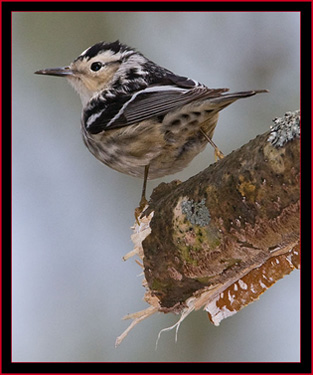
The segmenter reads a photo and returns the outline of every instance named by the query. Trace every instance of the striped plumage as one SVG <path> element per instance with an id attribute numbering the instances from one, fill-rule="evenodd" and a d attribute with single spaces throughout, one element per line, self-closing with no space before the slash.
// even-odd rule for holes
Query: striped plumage
<path id="1" fill-rule="evenodd" d="M 84 51 L 76 60 L 67 67 L 41 70 L 35 73 L 50 75 L 65 76 L 80 95 L 83 106 L 81 127 L 84 141 L 87 147 L 96 158 L 113 169 L 130 175 L 142 178 L 149 167 L 148 179 L 152 179 L 175 173 L 183 169 L 208 144 L 205 136 L 212 138 L 217 121 L 219 111 L 238 99 L 248 97 L 267 90 L 261 90 L 227 93 L 228 89 L 210 89 L 194 80 L 180 76 L 152 62 L 135 50 L 117 41 L 112 43 L 100 42 Z"/>

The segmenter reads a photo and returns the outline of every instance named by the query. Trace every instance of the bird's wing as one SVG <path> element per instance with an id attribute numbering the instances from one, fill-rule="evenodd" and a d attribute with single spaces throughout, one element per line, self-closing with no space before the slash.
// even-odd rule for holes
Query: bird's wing
<path id="1" fill-rule="evenodd" d="M 210 89 L 191 80 L 187 80 L 179 86 L 175 85 L 158 85 L 147 87 L 132 94 L 122 95 L 113 101 L 98 112 L 92 111 L 86 112 L 84 118 L 85 127 L 91 133 L 98 133 L 102 131 L 132 125 L 151 118 L 164 115 L 169 112 L 177 108 L 196 100 L 208 98 L 216 98 L 220 96 L 222 92 L 228 91 L 225 89 Z"/>
<path id="2" fill-rule="evenodd" d="M 157 86 L 148 88 L 134 95 L 124 104 L 116 115 L 107 125 L 107 128 L 120 127 L 137 123 L 150 118 L 163 115 L 179 107 L 181 107 L 193 101 L 210 97 L 215 97 L 220 94 L 220 90 L 214 90 L 203 87 L 198 87 L 191 89 L 187 89 L 170 86 Z"/>

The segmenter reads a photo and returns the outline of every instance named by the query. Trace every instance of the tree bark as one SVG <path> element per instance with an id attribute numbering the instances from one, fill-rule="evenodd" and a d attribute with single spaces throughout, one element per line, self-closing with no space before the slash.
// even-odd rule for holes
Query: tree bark
<path id="1" fill-rule="evenodd" d="M 284 117 L 275 119 L 270 131 L 258 136 L 240 148 L 185 182 L 175 181 L 169 184 L 162 183 L 154 190 L 148 206 L 141 216 L 141 224 L 136 227 L 133 237 L 136 253 L 142 258 L 145 278 L 144 283 L 147 289 L 145 300 L 155 308 L 149 309 L 149 316 L 153 311 L 173 312 L 183 314 L 202 307 L 206 309 L 212 322 L 217 325 L 224 318 L 231 315 L 255 299 L 276 281 L 299 266 L 300 252 L 299 246 L 300 224 L 299 216 L 300 200 L 300 112 L 286 113 Z M 136 320 L 140 315 L 129 316 Z"/>

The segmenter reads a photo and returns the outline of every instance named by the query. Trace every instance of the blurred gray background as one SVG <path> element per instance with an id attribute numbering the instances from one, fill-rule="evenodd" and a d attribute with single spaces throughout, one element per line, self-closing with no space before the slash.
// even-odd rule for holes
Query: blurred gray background
<path id="1" fill-rule="evenodd" d="M 119 40 L 136 48 L 152 60 L 179 74 L 193 78 L 211 87 L 228 87 L 232 90 L 269 89 L 270 93 L 239 101 L 222 112 L 213 140 L 226 155 L 269 128 L 272 118 L 299 108 L 300 44 L 299 37 L 300 13 L 260 12 L 217 13 L 89 12 L 22 12 L 13 14 L 13 306 L 13 361 L 300 361 L 299 304 L 300 274 L 297 270 L 276 284 L 257 301 L 215 327 L 209 322 L 206 312 L 200 311 L 191 314 L 180 326 L 176 345 L 174 331 L 162 333 L 156 352 L 155 345 L 158 331 L 177 322 L 178 316 L 158 314 L 139 324 L 118 348 L 114 348 L 115 339 L 130 323 L 120 319 L 125 315 L 148 307 L 142 300 L 144 289 L 141 285 L 141 268 L 131 259 L 123 263 L 122 256 L 132 249 L 130 228 L 134 221 L 134 210 L 140 199 L 142 181 L 114 171 L 99 163 L 84 146 L 80 134 L 81 101 L 65 79 L 33 75 L 37 69 L 67 65 L 85 49 L 96 42 Z M 185 180 L 214 162 L 213 149 L 209 146 L 182 173 L 148 183 L 148 195 L 161 181 Z"/>

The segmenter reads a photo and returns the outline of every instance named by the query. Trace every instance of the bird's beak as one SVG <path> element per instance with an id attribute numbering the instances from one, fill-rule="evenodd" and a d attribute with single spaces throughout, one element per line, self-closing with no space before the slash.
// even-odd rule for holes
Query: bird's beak
<path id="1" fill-rule="evenodd" d="M 50 68 L 36 71 L 35 74 L 46 75 L 56 76 L 63 77 L 73 76 L 74 74 L 73 70 L 69 67 L 71 66 L 64 66 L 66 67 Z"/>

